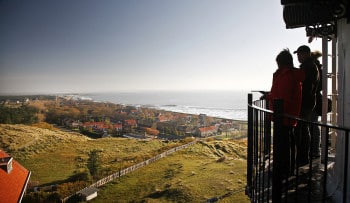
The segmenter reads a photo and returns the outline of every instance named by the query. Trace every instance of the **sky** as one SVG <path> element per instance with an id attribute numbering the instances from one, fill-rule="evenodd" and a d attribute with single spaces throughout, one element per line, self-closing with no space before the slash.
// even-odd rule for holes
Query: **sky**
<path id="1" fill-rule="evenodd" d="M 276 68 L 275 58 L 282 49 L 289 48 L 291 52 L 297 49 L 299 45 L 308 44 L 312 50 L 321 50 L 321 39 L 316 39 L 309 45 L 305 32 L 305 28 L 287 29 L 283 20 L 283 8 L 278 1 L 247 0 L 243 1 L 229 0 L 29 0 L 0 0 L 0 94 L 75 93 L 114 92 L 154 90 L 176 91 L 193 90 L 269 90 L 272 82 L 272 75 Z M 300 65 L 294 54 L 294 66 Z"/>

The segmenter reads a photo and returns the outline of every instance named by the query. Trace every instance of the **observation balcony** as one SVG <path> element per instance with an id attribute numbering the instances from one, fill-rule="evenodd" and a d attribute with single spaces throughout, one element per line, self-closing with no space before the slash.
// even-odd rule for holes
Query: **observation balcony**
<path id="1" fill-rule="evenodd" d="M 346 193 L 348 186 L 348 171 L 349 167 L 348 160 L 349 151 L 347 143 L 349 143 L 349 128 L 318 122 L 312 122 L 288 115 L 283 113 L 283 100 L 274 100 L 274 111 L 268 110 L 266 100 L 257 100 L 253 101 L 253 95 L 251 92 L 248 96 L 248 144 L 247 167 L 247 180 L 246 193 L 252 202 L 299 202 L 350 202 L 347 198 Z M 286 174 L 283 167 L 283 156 L 281 154 L 287 146 L 284 140 L 285 136 L 282 130 L 282 124 L 286 118 L 297 120 L 298 124 L 304 123 L 310 125 L 310 127 L 319 127 L 322 131 L 327 144 L 321 144 L 321 156 L 316 158 L 309 155 L 309 162 L 303 166 L 294 165 L 291 173 Z M 339 155 L 332 147 L 330 143 L 330 135 L 335 133 L 338 136 L 344 136 L 344 143 L 336 143 L 337 147 L 342 146 L 344 150 Z M 343 176 L 343 182 L 336 184 L 340 187 L 342 192 L 341 197 L 336 200 L 332 197 L 334 190 L 334 181 L 332 184 L 332 175 Z M 343 166 L 339 174 L 334 174 L 333 166 L 336 162 L 335 156 L 341 157 Z"/>

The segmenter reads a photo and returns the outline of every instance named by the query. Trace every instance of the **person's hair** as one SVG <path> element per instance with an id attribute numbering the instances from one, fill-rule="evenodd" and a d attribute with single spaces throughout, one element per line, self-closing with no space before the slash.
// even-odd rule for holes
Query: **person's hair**
<path id="1" fill-rule="evenodd" d="M 320 51 L 316 50 L 316 51 L 311 52 L 311 57 L 315 60 L 322 56 L 322 53 Z"/>
<path id="2" fill-rule="evenodd" d="M 288 65 L 292 65 L 293 67 L 293 58 L 289 50 L 290 49 L 284 49 L 277 55 L 276 60 L 276 61 L 279 67 L 281 66 Z"/>

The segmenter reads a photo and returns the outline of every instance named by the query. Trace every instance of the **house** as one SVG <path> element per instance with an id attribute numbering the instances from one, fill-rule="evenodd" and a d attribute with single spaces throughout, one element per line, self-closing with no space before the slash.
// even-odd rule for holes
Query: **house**
<path id="1" fill-rule="evenodd" d="M 28 182 L 30 178 L 31 172 L 26 169 L 6 153 L 0 149 L 0 202 L 8 203 L 17 202 L 21 202 L 26 190 Z"/>
<path id="2" fill-rule="evenodd" d="M 167 122 L 174 121 L 177 116 L 178 118 L 178 114 L 169 113 L 165 112 L 166 113 L 160 113 L 157 115 L 156 116 L 156 122 Z"/>
<path id="3" fill-rule="evenodd" d="M 126 119 L 125 121 L 124 119 L 123 126 L 123 130 L 126 132 L 130 132 L 134 131 L 134 129 L 138 127 L 137 122 L 135 119 Z"/>
<path id="4" fill-rule="evenodd" d="M 67 118 L 68 119 L 64 119 L 63 121 L 64 125 L 70 128 L 74 129 L 78 129 L 81 124 L 79 120 L 75 120 Z"/>
<path id="5" fill-rule="evenodd" d="M 332 124 L 349 128 L 350 126 L 350 46 L 350 2 L 347 0 L 341 0 L 333 1 L 329 0 L 321 1 L 309 1 L 303 0 L 299 1 L 289 0 L 282 0 L 281 3 L 283 7 L 283 18 L 287 28 L 290 29 L 305 27 L 307 36 L 309 37 L 309 41 L 317 37 L 322 38 L 322 51 L 323 55 L 322 60 L 323 67 L 322 76 L 322 91 L 325 93 L 323 99 L 323 111 L 322 122 L 330 122 L 327 113 L 327 96 L 331 95 L 332 99 L 332 114 L 330 115 Z M 332 145 L 336 148 L 334 163 L 328 173 L 328 186 L 327 191 L 332 197 L 335 202 L 349 201 L 350 197 L 350 175 L 346 175 L 344 168 L 349 168 L 350 158 L 350 143 L 345 141 L 348 134 L 338 132 L 334 132 L 332 139 Z M 328 54 L 332 55 L 332 61 L 328 62 Z M 322 139 L 322 145 L 326 146 L 326 140 Z M 345 182 L 348 186 L 345 191 L 344 184 Z M 331 92 L 327 91 L 331 88 Z M 342 195 L 345 194 L 347 198 Z"/>
<path id="6" fill-rule="evenodd" d="M 176 127 L 176 131 L 177 130 L 179 134 L 184 135 L 191 136 L 195 131 L 194 127 L 186 125 L 180 125 Z"/>
<path id="7" fill-rule="evenodd" d="M 206 126 L 207 122 L 206 123 L 207 115 L 205 114 L 199 114 L 199 122 L 201 126 Z"/>
<path id="8" fill-rule="evenodd" d="M 84 129 L 97 130 L 101 131 L 105 130 L 109 128 L 107 125 L 102 122 L 86 122 L 82 124 L 82 126 Z"/>
<path id="9" fill-rule="evenodd" d="M 88 201 L 93 199 L 97 197 L 97 193 L 98 189 L 94 187 L 90 187 L 86 188 L 80 191 L 78 194 L 82 199 L 84 201 Z"/>
<path id="10" fill-rule="evenodd" d="M 139 111 L 136 109 L 131 109 L 130 112 L 130 114 L 135 114 Z"/>
<path id="11" fill-rule="evenodd" d="M 134 119 L 126 119 L 128 120 L 124 120 L 124 125 L 130 127 L 137 127 L 137 121 Z"/>
<path id="12" fill-rule="evenodd" d="M 160 122 L 166 122 L 171 120 L 167 117 L 161 114 L 160 113 L 157 117 L 157 121 Z"/>
<path id="13" fill-rule="evenodd" d="M 205 127 L 201 127 L 197 130 L 199 130 L 199 135 L 200 137 L 204 137 L 216 135 L 218 131 L 218 127 L 216 126 L 207 126 Z"/>
<path id="14" fill-rule="evenodd" d="M 121 123 L 117 123 L 113 125 L 113 130 L 120 131 L 122 130 L 122 124 Z"/>

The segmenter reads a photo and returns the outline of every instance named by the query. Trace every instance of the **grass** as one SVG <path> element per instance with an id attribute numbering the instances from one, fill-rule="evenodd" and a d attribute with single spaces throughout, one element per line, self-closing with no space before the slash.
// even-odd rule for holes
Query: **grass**
<path id="1" fill-rule="evenodd" d="M 218 140 L 210 139 L 199 142 L 195 145 L 177 152 L 169 156 L 137 170 L 100 188 L 98 195 L 92 202 L 204 202 L 211 198 L 222 198 L 219 202 L 249 202 L 244 193 L 246 174 L 246 141 L 228 139 L 225 135 L 225 139 Z M 163 142 L 159 140 L 143 141 L 121 138 L 90 139 L 77 133 L 71 133 L 53 129 L 45 129 L 20 125 L 6 125 L 0 124 L 0 148 L 11 154 L 15 159 L 32 172 L 31 185 L 47 185 L 65 182 L 76 171 L 87 169 L 86 162 L 90 151 L 96 149 L 101 150 L 101 157 L 104 171 L 114 172 L 144 160 L 181 143 L 177 142 Z"/>
<path id="2" fill-rule="evenodd" d="M 174 143 L 167 143 L 157 140 L 149 142 L 145 141 L 140 141 L 122 138 L 91 139 L 76 133 L 69 133 L 57 130 L 56 131 L 21 125 L 6 125 L 0 124 L 0 148 L 10 154 L 24 166 L 32 172 L 31 181 L 41 185 L 58 183 L 64 181 L 75 173 L 73 172 L 83 169 L 87 169 L 86 164 L 88 157 L 88 153 L 92 150 L 97 149 L 102 151 L 100 156 L 103 164 L 103 169 L 107 171 L 115 171 L 121 168 L 132 165 L 139 161 L 158 154 L 158 150 L 167 147 Z"/>
<path id="3" fill-rule="evenodd" d="M 179 151 L 151 165 L 149 165 L 100 188 L 97 198 L 91 202 L 204 202 L 211 198 L 224 196 L 220 202 L 249 202 L 244 193 L 246 172 L 246 161 L 239 155 L 234 152 L 225 153 L 214 146 L 231 146 L 230 142 L 221 142 L 215 141 L 208 143 L 199 143 L 190 148 Z M 225 160 L 219 161 L 221 158 L 215 155 L 214 151 L 220 151 L 227 156 Z M 245 143 L 241 143 L 231 142 L 238 145 L 240 152 L 244 152 Z"/>

